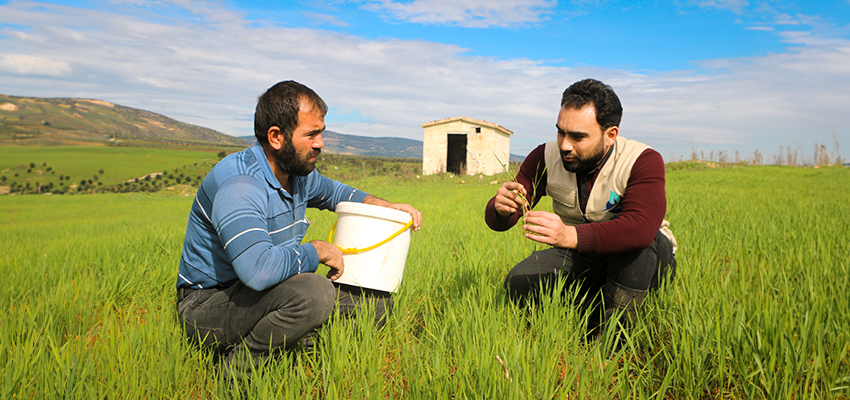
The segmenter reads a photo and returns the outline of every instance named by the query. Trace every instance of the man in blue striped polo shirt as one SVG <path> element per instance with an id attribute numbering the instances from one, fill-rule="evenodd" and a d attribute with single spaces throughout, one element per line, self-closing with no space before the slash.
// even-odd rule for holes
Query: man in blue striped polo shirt
<path id="1" fill-rule="evenodd" d="M 415 231 L 422 225 L 422 214 L 409 204 L 391 203 L 325 177 L 314 168 L 323 145 L 324 118 L 328 109 L 323 100 L 311 89 L 294 81 L 284 81 L 273 86 L 259 98 L 255 114 L 254 128 L 258 143 L 219 162 L 203 180 L 191 208 L 177 280 L 178 314 L 188 336 L 202 344 L 212 346 L 225 355 L 225 368 L 246 371 L 249 363 L 256 365 L 275 350 L 287 349 L 328 320 L 337 298 L 344 314 L 354 314 L 364 299 L 376 299 L 377 324 L 381 325 L 393 305 L 388 293 L 344 289 L 330 282 L 342 276 L 344 268 L 341 250 L 328 242 L 316 241 L 300 244 L 310 223 L 304 215 L 307 207 L 331 210 L 341 201 L 354 201 L 397 209 L 411 214 Z M 326 277 L 313 273 L 321 262 L 331 268 Z M 250 352 L 250 361 L 239 355 Z"/>

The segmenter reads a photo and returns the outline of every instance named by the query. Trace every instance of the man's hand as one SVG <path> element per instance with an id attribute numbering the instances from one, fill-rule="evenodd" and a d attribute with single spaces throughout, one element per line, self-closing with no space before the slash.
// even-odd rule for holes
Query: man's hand
<path id="1" fill-rule="evenodd" d="M 410 205 L 402 203 L 392 203 L 386 206 L 386 207 L 406 212 L 410 214 L 413 220 L 413 224 L 412 226 L 415 231 L 418 231 L 421 227 L 423 219 L 422 213 Z"/>
<path id="2" fill-rule="evenodd" d="M 500 216 L 507 217 L 513 214 L 518 210 L 523 208 L 527 194 L 526 189 L 520 184 L 516 182 L 506 182 L 498 189 L 494 204 L 495 209 Z"/>
<path id="3" fill-rule="evenodd" d="M 330 243 L 323 241 L 317 241 L 319 240 L 310 242 L 316 249 L 318 254 L 320 263 L 327 265 L 330 269 L 327 275 L 328 278 L 332 280 L 336 280 L 341 277 L 344 271 L 343 253 L 338 247 Z"/>
<path id="4" fill-rule="evenodd" d="M 565 225 L 557 214 L 544 211 L 530 211 L 526 216 L 525 220 L 526 224 L 522 227 L 526 230 L 526 237 L 532 240 L 557 247 L 572 248 L 577 248 L 578 244 L 577 232 L 575 227 Z"/>
<path id="5" fill-rule="evenodd" d="M 377 197 L 370 195 L 368 195 L 363 202 L 365 204 L 375 205 L 403 211 L 408 213 L 412 216 L 413 223 L 412 227 L 416 232 L 420 229 L 423 221 L 423 217 L 422 213 L 410 205 L 402 203 L 392 203 Z"/>

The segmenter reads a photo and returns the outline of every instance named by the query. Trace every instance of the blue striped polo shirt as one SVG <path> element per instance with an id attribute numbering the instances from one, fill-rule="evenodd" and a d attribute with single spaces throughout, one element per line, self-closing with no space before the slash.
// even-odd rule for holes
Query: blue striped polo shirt
<path id="1" fill-rule="evenodd" d="M 232 286 L 238 279 L 251 289 L 259 291 L 268 289 L 296 274 L 316 271 L 319 263 L 318 254 L 313 245 L 301 242 L 310 223 L 305 216 L 307 207 L 331 210 L 341 201 L 362 202 L 368 194 L 323 176 L 316 170 L 305 176 L 290 176 L 291 193 L 284 190 L 275 177 L 260 145 L 256 145 L 230 155 L 219 162 L 206 176 L 199 188 L 190 211 L 178 274 L 177 286 L 197 289 Z"/>

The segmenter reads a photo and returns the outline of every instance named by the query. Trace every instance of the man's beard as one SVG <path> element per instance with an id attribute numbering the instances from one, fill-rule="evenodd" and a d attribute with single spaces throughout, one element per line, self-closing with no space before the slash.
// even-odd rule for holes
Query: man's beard
<path id="1" fill-rule="evenodd" d="M 303 158 L 299 158 L 291 139 L 285 139 L 282 147 L 274 155 L 279 166 L 283 171 L 292 175 L 301 176 L 305 176 L 311 173 L 315 168 L 316 161 L 310 162 L 308 160 L 313 157 L 317 157 L 321 153 L 321 149 L 313 149 Z"/>
<path id="2" fill-rule="evenodd" d="M 577 153 L 573 152 L 566 153 L 562 151 L 561 154 L 562 160 L 564 167 L 567 171 L 579 174 L 585 174 L 595 169 L 604 156 L 605 154 L 604 142 L 600 141 L 599 145 L 592 154 L 588 155 L 586 158 L 579 157 Z M 563 157 L 568 155 L 574 158 L 574 160 L 569 162 L 563 161 Z"/>

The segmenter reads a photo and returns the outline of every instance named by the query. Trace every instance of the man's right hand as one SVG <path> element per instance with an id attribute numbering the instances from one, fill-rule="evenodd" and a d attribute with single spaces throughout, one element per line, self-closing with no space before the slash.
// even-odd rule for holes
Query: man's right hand
<path id="1" fill-rule="evenodd" d="M 520 183 L 510 181 L 512 182 L 505 182 L 499 189 L 495 198 L 494 206 L 499 215 L 503 217 L 507 217 L 513 214 L 518 210 L 523 208 L 524 199 L 527 195 L 527 191 Z"/>
<path id="2" fill-rule="evenodd" d="M 338 247 L 330 243 L 323 241 L 317 241 L 319 240 L 310 242 L 316 249 L 318 254 L 320 263 L 327 265 L 330 269 L 327 275 L 328 278 L 332 280 L 336 280 L 342 276 L 344 269 L 343 253 Z"/>

